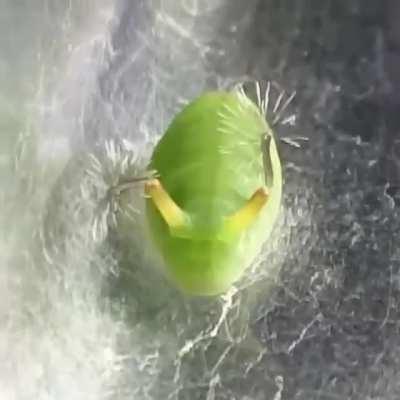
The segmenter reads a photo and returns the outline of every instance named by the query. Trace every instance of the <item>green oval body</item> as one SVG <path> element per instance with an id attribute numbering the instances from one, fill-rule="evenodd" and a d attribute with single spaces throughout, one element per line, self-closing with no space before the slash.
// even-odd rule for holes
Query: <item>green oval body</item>
<path id="1" fill-rule="evenodd" d="M 202 95 L 184 108 L 174 119 L 154 150 L 149 167 L 157 171 L 161 183 L 175 203 L 192 217 L 194 229 L 190 235 L 177 235 L 172 232 L 151 200 L 146 201 L 147 218 L 151 235 L 164 260 L 168 276 L 185 292 L 196 295 L 215 295 L 225 292 L 238 279 L 259 253 L 263 244 L 269 236 L 280 209 L 282 186 L 281 167 L 273 134 L 265 118 L 257 106 L 241 93 L 234 92 L 209 92 Z M 228 216 L 239 210 L 259 187 L 267 187 L 268 200 L 254 222 L 239 234 L 221 238 L 218 234 L 218 228 Z M 269 139 L 265 162 L 262 149 L 265 134 Z"/>

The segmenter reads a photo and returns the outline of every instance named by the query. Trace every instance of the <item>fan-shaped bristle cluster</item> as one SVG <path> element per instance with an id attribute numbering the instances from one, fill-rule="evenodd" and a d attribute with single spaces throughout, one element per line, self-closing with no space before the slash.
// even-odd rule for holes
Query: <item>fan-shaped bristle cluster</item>
<path id="1" fill-rule="evenodd" d="M 271 126 L 273 126 L 279 123 L 283 125 L 293 125 L 296 119 L 295 114 L 286 115 L 286 111 L 296 96 L 296 90 L 288 94 L 280 85 L 273 81 L 268 81 L 264 83 L 259 81 L 254 81 L 252 82 L 242 82 L 235 85 L 234 89 L 244 101 L 251 101 L 255 103 L 259 109 L 260 113 L 269 121 Z"/>

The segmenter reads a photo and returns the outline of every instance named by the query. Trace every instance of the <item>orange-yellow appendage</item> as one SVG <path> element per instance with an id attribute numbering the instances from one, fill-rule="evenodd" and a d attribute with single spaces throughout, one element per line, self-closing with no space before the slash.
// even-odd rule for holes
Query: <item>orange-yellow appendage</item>
<path id="1" fill-rule="evenodd" d="M 255 220 L 259 214 L 261 210 L 266 203 L 268 199 L 268 194 L 265 188 L 260 188 L 254 192 L 254 193 L 241 209 L 227 218 L 225 222 L 224 230 L 233 234 L 242 232 L 250 226 Z"/>
<path id="2" fill-rule="evenodd" d="M 153 179 L 145 183 L 145 191 L 146 195 L 150 196 L 154 204 L 161 214 L 168 226 L 173 229 L 183 227 L 186 223 L 186 215 L 182 210 L 174 201 L 169 195 L 163 187 L 161 183 L 158 179 Z"/>

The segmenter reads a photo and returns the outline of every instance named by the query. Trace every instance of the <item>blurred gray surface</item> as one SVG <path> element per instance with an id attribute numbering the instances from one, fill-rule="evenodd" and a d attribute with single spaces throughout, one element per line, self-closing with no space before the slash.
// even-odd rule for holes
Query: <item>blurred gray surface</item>
<path id="1" fill-rule="evenodd" d="M 396 1 L 344 1 L 202 0 L 40 1 L 36 2 L 0 0 L 0 180 L 0 291 L 0 397 L 6 399 L 244 399 L 248 400 L 353 399 L 399 399 L 399 227 L 399 88 L 400 36 L 397 25 L 400 9 Z M 281 223 L 259 269 L 234 292 L 218 299 L 185 299 L 164 281 L 140 248 L 140 232 L 108 230 L 102 202 L 107 187 L 121 176 L 135 173 L 180 106 L 207 88 L 224 88 L 245 79 L 274 80 L 297 96 L 287 112 L 297 115 L 294 127 L 276 126 L 277 135 L 309 137 L 299 150 L 281 143 L 281 154 L 285 169 L 285 200 Z M 280 270 L 278 277 L 268 274 L 270 270 Z"/>

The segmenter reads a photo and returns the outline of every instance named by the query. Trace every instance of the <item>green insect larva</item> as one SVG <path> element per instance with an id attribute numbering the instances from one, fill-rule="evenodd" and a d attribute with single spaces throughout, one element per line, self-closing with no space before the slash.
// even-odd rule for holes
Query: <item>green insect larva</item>
<path id="1" fill-rule="evenodd" d="M 232 284 L 240 278 L 245 270 L 255 258 L 269 235 L 278 216 L 281 201 L 282 183 L 281 166 L 273 133 L 260 109 L 240 91 L 226 92 L 205 93 L 185 107 L 174 119 L 154 150 L 149 167 L 157 171 L 159 178 L 150 180 L 145 184 L 147 217 L 150 232 L 164 259 L 168 276 L 185 292 L 196 295 L 215 295 L 227 291 Z"/>

